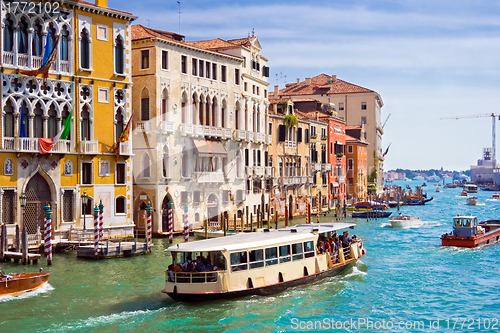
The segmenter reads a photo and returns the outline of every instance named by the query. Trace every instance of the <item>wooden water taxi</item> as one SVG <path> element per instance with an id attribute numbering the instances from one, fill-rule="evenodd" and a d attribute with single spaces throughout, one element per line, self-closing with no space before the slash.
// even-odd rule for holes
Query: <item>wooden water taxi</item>
<path id="1" fill-rule="evenodd" d="M 392 228 L 405 228 L 418 226 L 422 224 L 422 222 L 419 217 L 412 215 L 404 215 L 400 213 L 400 214 L 391 217 L 389 221 L 390 221 Z"/>
<path id="2" fill-rule="evenodd" d="M 500 240 L 500 220 L 490 220 L 478 223 L 476 216 L 458 216 L 453 218 L 453 233 L 447 233 L 441 236 L 442 242 L 442 246 L 454 246 L 471 248 L 495 243 Z"/>
<path id="3" fill-rule="evenodd" d="M 466 191 L 468 193 L 477 193 L 478 191 L 478 186 L 475 184 L 470 183 L 466 183 L 465 185 L 464 183 L 464 191 Z"/>
<path id="4" fill-rule="evenodd" d="M 179 301 L 200 301 L 239 297 L 249 295 L 267 295 L 283 291 L 290 287 L 311 283 L 338 274 L 365 255 L 366 251 L 360 241 L 356 241 L 332 256 L 328 253 L 319 254 L 316 247 L 324 237 L 330 238 L 336 231 L 354 227 L 354 223 L 322 223 L 299 225 L 278 230 L 266 229 L 262 232 L 236 234 L 230 237 L 215 238 L 179 244 L 170 247 L 166 250 L 172 257 L 172 263 L 166 272 L 166 285 L 162 292 Z M 196 258 L 199 264 L 204 257 L 206 266 L 198 271 L 183 271 L 182 266 L 194 265 L 191 261 Z"/>
<path id="5" fill-rule="evenodd" d="M 41 286 L 48 281 L 50 273 L 42 273 L 41 270 L 37 273 L 19 273 L 21 274 L 13 273 L 7 274 L 0 270 L 0 296 L 14 294 L 31 291 Z"/>

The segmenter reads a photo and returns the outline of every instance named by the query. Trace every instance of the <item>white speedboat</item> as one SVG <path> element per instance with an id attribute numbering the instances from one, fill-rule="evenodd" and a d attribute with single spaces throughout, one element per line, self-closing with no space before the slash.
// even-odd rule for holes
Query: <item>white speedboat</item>
<path id="1" fill-rule="evenodd" d="M 474 196 L 470 197 L 468 197 L 467 200 L 467 205 L 477 205 L 478 201 L 478 198 Z"/>
<path id="2" fill-rule="evenodd" d="M 389 221 L 390 221 L 392 227 L 395 228 L 405 228 L 418 226 L 422 224 L 422 222 L 419 217 L 412 215 L 407 215 L 397 214 L 399 215 L 392 216 Z"/>
<path id="3" fill-rule="evenodd" d="M 224 237 L 224 231 L 222 230 L 214 229 L 210 229 L 206 232 L 205 229 L 200 229 L 198 230 L 194 230 L 193 232 L 194 236 L 201 238 L 211 238 Z M 238 234 L 239 232 L 232 231 L 226 231 L 226 236 Z"/>

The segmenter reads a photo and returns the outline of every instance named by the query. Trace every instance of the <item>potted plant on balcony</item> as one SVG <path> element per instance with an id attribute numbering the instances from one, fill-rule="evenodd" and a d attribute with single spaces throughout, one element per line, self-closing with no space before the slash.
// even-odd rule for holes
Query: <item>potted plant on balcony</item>
<path id="1" fill-rule="evenodd" d="M 297 126 L 298 122 L 297 117 L 294 115 L 289 114 L 285 116 L 285 125 L 287 128 L 291 128 L 292 127 Z"/>

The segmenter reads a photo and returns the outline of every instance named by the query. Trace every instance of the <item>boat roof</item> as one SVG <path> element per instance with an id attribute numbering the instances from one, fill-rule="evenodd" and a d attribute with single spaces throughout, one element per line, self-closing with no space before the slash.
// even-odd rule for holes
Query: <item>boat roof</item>
<path id="1" fill-rule="evenodd" d="M 471 219 L 476 218 L 476 216 L 466 215 L 459 215 L 461 216 L 456 216 L 453 218 L 467 218 Z"/>
<path id="2" fill-rule="evenodd" d="M 229 237 L 224 237 L 214 238 L 191 242 L 177 244 L 169 247 L 166 251 L 183 252 L 188 252 L 201 251 L 205 252 L 214 251 L 221 251 L 225 250 L 230 251 L 249 248 L 270 246 L 278 243 L 300 241 L 319 233 L 334 232 L 338 230 L 355 227 L 355 223 L 333 223 L 307 224 L 301 224 L 281 229 L 271 229 L 267 232 L 258 232 L 234 234 Z"/>

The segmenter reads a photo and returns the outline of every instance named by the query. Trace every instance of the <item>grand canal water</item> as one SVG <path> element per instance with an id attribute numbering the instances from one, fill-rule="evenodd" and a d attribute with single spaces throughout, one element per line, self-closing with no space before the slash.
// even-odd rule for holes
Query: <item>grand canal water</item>
<path id="1" fill-rule="evenodd" d="M 157 239 L 151 255 L 95 262 L 77 259 L 74 252 L 55 255 L 53 265 L 44 269 L 51 272 L 50 287 L 35 296 L 3 300 L 0 304 L 0 332 L 193 332 L 302 331 L 315 325 L 327 331 L 349 320 L 349 331 L 371 332 L 376 331 L 424 331 L 495 331 L 500 329 L 500 244 L 474 249 L 440 248 L 440 235 L 451 230 L 451 218 L 458 213 L 470 213 L 481 219 L 500 218 L 500 200 L 490 200 L 492 192 L 478 192 L 479 206 L 465 206 L 465 198 L 459 197 L 460 189 L 446 189 L 436 193 L 434 184 L 430 183 L 426 190 L 435 199 L 424 206 L 402 207 L 402 213 L 419 215 L 425 224 L 417 228 L 405 229 L 391 229 L 387 219 L 367 221 L 359 218 L 354 233 L 363 238 L 368 253 L 362 260 L 339 276 L 327 279 L 313 285 L 298 287 L 270 297 L 253 296 L 234 300 L 194 304 L 177 303 L 160 292 L 164 285 L 164 271 L 168 263 L 164 251 L 169 241 Z M 8 272 L 34 271 L 38 268 L 5 262 L 1 267 Z M 360 325 L 365 321 L 375 326 Z M 321 221 L 331 221 L 330 216 Z"/>

